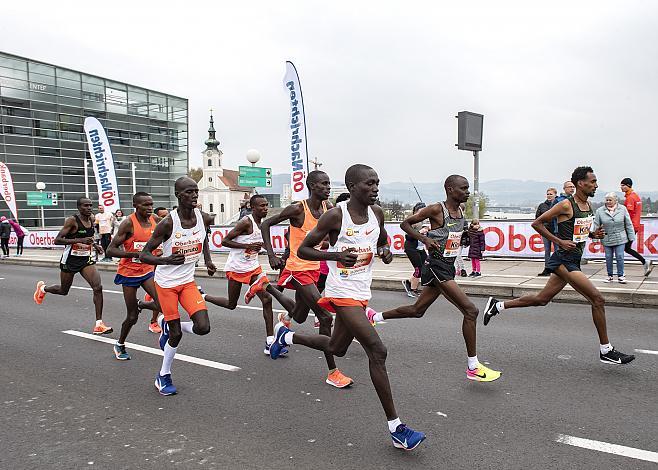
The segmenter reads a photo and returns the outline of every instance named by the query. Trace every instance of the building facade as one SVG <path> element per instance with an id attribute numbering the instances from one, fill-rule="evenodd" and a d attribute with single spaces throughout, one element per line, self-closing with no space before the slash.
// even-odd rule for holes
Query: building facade
<path id="1" fill-rule="evenodd" d="M 233 223 L 237 220 L 241 205 L 248 201 L 255 189 L 251 187 L 243 187 L 238 184 L 239 172 L 223 168 L 222 163 L 223 152 L 219 148 L 220 143 L 217 139 L 212 112 L 210 116 L 209 137 L 205 142 L 206 148 L 202 153 L 203 175 L 198 183 L 199 189 L 199 200 L 203 210 L 214 217 L 214 224 L 220 225 Z"/>
<path id="2" fill-rule="evenodd" d="M 27 192 L 36 190 L 35 183 L 46 183 L 45 191 L 58 193 L 58 206 L 44 208 L 45 226 L 61 226 L 65 217 L 75 212 L 77 198 L 85 194 L 84 159 L 89 157 L 83 126 L 85 116 L 97 117 L 106 129 L 113 153 L 122 210 L 132 212 L 132 182 L 131 162 L 136 164 L 136 187 L 138 191 L 147 191 L 153 195 L 155 204 L 170 208 L 175 204 L 172 181 L 188 172 L 188 103 L 187 99 L 0 52 L 0 160 L 6 163 L 12 175 L 21 224 L 29 228 L 40 225 L 39 207 L 27 206 Z M 92 201 L 99 201 L 92 166 L 89 160 L 88 170 L 89 194 Z"/>

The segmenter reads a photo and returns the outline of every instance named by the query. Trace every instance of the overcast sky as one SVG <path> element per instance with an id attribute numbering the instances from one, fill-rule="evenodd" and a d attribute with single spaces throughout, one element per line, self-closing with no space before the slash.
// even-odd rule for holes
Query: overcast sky
<path id="1" fill-rule="evenodd" d="M 622 177 L 631 175 L 638 190 L 657 190 L 658 161 L 655 140 L 658 116 L 658 3 L 651 1 L 553 1 L 537 7 L 534 2 L 400 2 L 388 7 L 385 2 L 267 1 L 168 2 L 164 1 L 60 2 L 2 2 L 0 50 L 189 98 L 190 163 L 199 166 L 208 124 L 208 108 L 214 108 L 217 131 L 228 169 L 245 163 L 245 151 L 254 147 L 264 155 L 260 166 L 271 166 L 276 173 L 289 171 L 287 122 L 289 102 L 282 82 L 287 58 L 297 65 L 304 93 L 310 156 L 317 156 L 333 179 L 342 179 L 345 168 L 356 161 L 374 166 L 383 181 L 441 181 L 447 174 L 460 173 L 472 178 L 472 155 L 456 149 L 456 111 L 468 110 L 485 114 L 480 173 L 482 181 L 506 178 L 564 181 L 578 164 L 592 164 L 604 188 L 615 187 Z"/>

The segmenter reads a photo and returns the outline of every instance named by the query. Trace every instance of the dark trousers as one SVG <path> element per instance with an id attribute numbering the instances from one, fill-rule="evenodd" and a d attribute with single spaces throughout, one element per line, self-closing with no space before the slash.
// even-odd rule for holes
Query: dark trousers
<path id="1" fill-rule="evenodd" d="M 107 249 L 111 241 L 111 234 L 107 233 L 109 234 L 101 234 L 100 237 L 100 243 L 104 251 L 106 254 L 107 253 Z M 112 258 L 108 257 L 105 253 L 105 259 L 110 259 Z"/>
<path id="2" fill-rule="evenodd" d="M 643 264 L 646 262 L 644 257 L 637 252 L 631 248 L 631 244 L 634 242 L 630 241 L 625 244 L 624 252 L 629 254 L 633 257 L 638 260 Z"/>
<path id="3" fill-rule="evenodd" d="M 17 237 L 17 245 L 16 249 L 17 251 L 17 255 L 22 254 L 23 252 L 23 245 L 25 236 L 19 236 L 21 237 Z"/>
<path id="4" fill-rule="evenodd" d="M 556 245 L 549 239 L 542 237 L 545 253 L 545 265 L 547 264 L 554 250 L 557 249 Z"/>
<path id="5" fill-rule="evenodd" d="M 6 256 L 9 256 L 9 238 L 1 238 L 0 241 L 1 248 L 2 250 L 2 254 Z"/>

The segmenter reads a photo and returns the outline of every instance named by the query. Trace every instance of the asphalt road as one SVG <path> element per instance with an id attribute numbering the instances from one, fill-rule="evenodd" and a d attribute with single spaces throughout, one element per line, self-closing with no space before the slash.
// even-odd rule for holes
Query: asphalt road
<path id="1" fill-rule="evenodd" d="M 486 385 L 465 380 L 466 361 L 459 312 L 442 298 L 420 319 L 391 321 L 376 327 L 389 351 L 388 369 L 398 410 L 404 423 L 427 433 L 426 443 L 408 454 L 391 446 L 384 416 L 369 378 L 366 356 L 357 342 L 337 361 L 341 369 L 356 380 L 352 389 L 338 390 L 325 384 L 324 362 L 319 353 L 295 345 L 289 358 L 273 361 L 263 354 L 264 330 L 261 312 L 251 309 L 224 310 L 210 305 L 212 332 L 204 337 L 184 336 L 178 352 L 239 367 L 239 371 L 227 371 L 175 360 L 172 372 L 179 395 L 162 398 L 152 384 L 162 358 L 146 352 L 131 350 L 132 361 L 115 361 L 111 345 L 63 333 L 66 329 L 90 333 L 93 326 L 93 306 L 89 290 L 72 289 L 68 297 L 47 296 L 42 306 L 35 305 L 31 297 L 38 278 L 52 284 L 59 277 L 56 269 L 0 265 L 0 351 L 3 360 L 0 366 L 2 468 L 22 469 L 121 468 L 470 468 L 612 469 L 655 468 L 658 464 L 617 454 L 626 452 L 652 459 L 658 451 L 658 355 L 638 352 L 636 361 L 625 367 L 605 365 L 598 361 L 598 343 L 587 306 L 561 303 L 539 308 L 506 312 L 487 327 L 479 326 L 479 358 L 504 371 L 501 380 Z M 658 351 L 658 312 L 651 309 L 608 308 L 609 333 L 617 349 Z M 103 273 L 106 323 L 115 328 L 115 339 L 126 310 L 110 273 Z M 140 319 L 127 341 L 155 348 L 157 336 L 147 331 L 147 318 Z M 556 442 L 561 435 L 603 442 L 614 454 Z M 408 302 L 401 293 L 376 292 L 372 304 L 376 310 Z M 211 293 L 225 293 L 226 281 L 202 278 L 201 285 Z M 297 331 L 314 331 L 309 321 Z M 622 451 L 607 444 L 636 448 Z M 73 285 L 84 287 L 84 280 L 78 277 Z M 485 299 L 475 298 L 481 308 Z"/>

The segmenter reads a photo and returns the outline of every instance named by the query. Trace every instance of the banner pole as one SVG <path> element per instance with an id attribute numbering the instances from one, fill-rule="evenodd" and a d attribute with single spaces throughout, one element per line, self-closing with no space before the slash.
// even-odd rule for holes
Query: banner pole
<path id="1" fill-rule="evenodd" d="M 84 177 L 85 197 L 89 199 L 89 191 L 88 170 L 88 160 L 86 156 L 85 154 L 84 163 Z"/>

